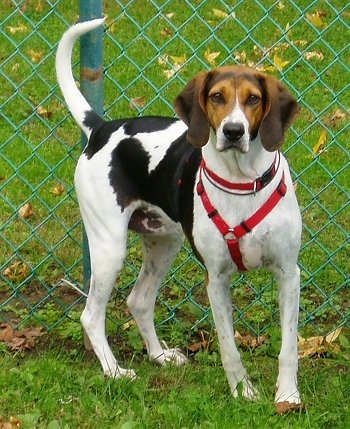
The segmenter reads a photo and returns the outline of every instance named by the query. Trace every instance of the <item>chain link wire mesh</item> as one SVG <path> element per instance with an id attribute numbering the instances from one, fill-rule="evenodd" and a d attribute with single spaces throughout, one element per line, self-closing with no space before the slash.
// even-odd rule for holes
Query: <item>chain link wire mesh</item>
<path id="1" fill-rule="evenodd" d="M 338 327 L 349 326 L 349 140 L 349 27 L 350 11 L 343 1 L 208 1 L 140 0 L 128 1 L 106 0 L 103 5 L 108 29 L 104 36 L 104 62 L 105 114 L 107 118 L 155 114 L 173 115 L 172 100 L 188 80 L 199 71 L 228 63 L 244 63 L 276 75 L 290 88 L 301 104 L 301 115 L 289 133 L 283 149 L 291 165 L 303 218 L 303 243 L 300 256 L 301 288 L 300 328 L 304 331 L 326 333 Z M 69 284 L 82 285 L 82 228 L 73 183 L 74 168 L 80 153 L 80 133 L 64 106 L 54 73 L 54 56 L 57 43 L 64 30 L 78 19 L 78 2 L 67 0 L 4 0 L 1 7 L 0 48 L 0 120 L 0 318 L 16 327 L 37 323 L 49 331 L 56 328 L 73 336 L 73 328 L 66 323 L 78 320 L 85 297 Z M 213 324 L 205 292 L 203 271 L 185 243 L 161 289 L 156 314 L 157 324 L 176 333 L 207 328 Z M 277 293 L 269 273 L 258 272 L 234 276 L 232 281 L 235 327 L 258 334 L 265 332 L 278 321 Z M 131 236 L 125 270 L 121 273 L 109 310 L 108 326 L 126 326 L 130 319 L 124 301 L 138 274 L 141 258 L 137 237 Z M 75 74 L 80 72 L 76 51 L 73 59 Z"/>

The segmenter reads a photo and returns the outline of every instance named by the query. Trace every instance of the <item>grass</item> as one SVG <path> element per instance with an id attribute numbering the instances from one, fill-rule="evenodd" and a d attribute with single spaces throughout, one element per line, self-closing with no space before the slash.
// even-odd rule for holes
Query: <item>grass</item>
<path id="1" fill-rule="evenodd" d="M 115 428 L 206 428 L 265 428 L 269 427 L 301 429 L 346 428 L 350 422 L 350 413 L 348 400 L 350 381 L 348 362 L 341 357 L 301 361 L 299 374 L 301 390 L 306 407 L 304 411 L 281 416 L 275 414 L 273 400 L 277 361 L 267 356 L 256 356 L 244 353 L 245 362 L 261 394 L 260 402 L 252 403 L 241 398 L 235 399 L 230 396 L 218 352 L 200 352 L 184 367 L 158 367 L 139 356 L 133 357 L 132 366 L 137 369 L 138 380 L 107 380 L 102 376 L 100 368 L 96 361 L 75 343 L 67 351 L 67 343 L 60 344 L 57 340 L 54 345 L 46 344 L 28 355 L 12 355 L 4 350 L 0 372 L 0 415 L 6 420 L 15 415 L 22 423 L 24 428 L 50 429 L 87 428 L 91 429 L 104 427 Z"/>
<path id="2" fill-rule="evenodd" d="M 67 25 L 77 20 L 77 2 L 72 0 L 53 2 L 30 0 L 21 3 L 17 9 L 12 1 L 4 0 L 0 11 L 1 33 L 0 104 L 1 118 L 0 137 L 0 316 L 14 325 L 46 327 L 56 347 L 47 340 L 33 353 L 13 355 L 0 343 L 3 356 L 0 371 L 0 415 L 7 420 L 12 415 L 20 415 L 27 428 L 159 427 L 190 428 L 233 427 L 330 428 L 345 427 L 350 420 L 346 397 L 350 384 L 345 353 L 330 359 L 301 361 L 300 384 L 307 408 L 304 413 L 275 417 L 272 403 L 276 366 L 277 342 L 259 355 L 245 359 L 261 389 L 262 398 L 257 405 L 230 398 L 217 351 L 198 353 L 185 368 L 157 368 L 142 359 L 143 347 L 135 327 L 120 329 L 131 319 L 123 302 L 138 272 L 141 256 L 137 240 L 131 236 L 126 267 L 118 280 L 118 289 L 109 305 L 108 331 L 127 362 L 132 361 L 140 376 L 135 383 L 103 380 L 98 364 L 80 349 L 82 337 L 78 320 L 84 299 L 68 287 L 58 285 L 59 280 L 66 276 L 79 284 L 83 282 L 81 264 L 81 222 L 73 185 L 74 169 L 81 150 L 80 133 L 62 101 L 54 73 L 54 53 L 56 44 Z M 218 0 L 202 2 L 157 2 L 162 9 L 159 15 L 153 3 L 104 0 L 103 5 L 109 31 L 104 36 L 104 95 L 106 117 L 136 116 L 140 114 L 173 115 L 171 103 L 186 81 L 200 70 L 229 62 L 255 63 L 283 80 L 300 100 L 301 114 L 288 135 L 284 150 L 293 170 L 304 224 L 303 245 L 300 257 L 302 280 L 300 327 L 304 336 L 328 332 L 341 325 L 349 326 L 348 245 L 349 217 L 344 214 L 348 206 L 349 163 L 347 138 L 349 94 L 344 87 L 350 79 L 344 42 L 349 31 L 349 14 L 341 0 L 330 2 L 275 2 L 271 0 L 236 2 L 231 10 Z M 184 247 L 166 280 L 157 304 L 156 319 L 162 339 L 184 347 L 197 339 L 201 330 L 212 335 L 213 328 L 205 292 L 203 272 L 187 247 Z M 267 332 L 274 339 L 277 328 L 276 291 L 267 272 L 259 272 L 232 279 L 236 329 L 257 333 Z M 30 202 L 32 216 L 21 217 L 18 210 Z M 325 150 L 314 153 L 324 129 Z M 316 55 L 306 60 L 304 53 L 323 54 L 322 61 Z M 208 59 L 210 53 L 219 53 L 213 64 Z M 318 17 L 322 24 L 310 22 Z M 275 63 L 285 64 L 279 70 Z M 79 59 L 75 51 L 74 64 Z"/>

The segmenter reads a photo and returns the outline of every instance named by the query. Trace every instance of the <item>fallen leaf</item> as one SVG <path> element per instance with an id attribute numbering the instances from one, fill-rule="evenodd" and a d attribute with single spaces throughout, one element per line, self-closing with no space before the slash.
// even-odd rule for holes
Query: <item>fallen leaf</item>
<path id="1" fill-rule="evenodd" d="M 235 61 L 236 60 L 241 63 L 245 63 L 246 61 L 247 56 L 246 55 L 246 51 L 235 51 L 234 54 Z"/>
<path id="2" fill-rule="evenodd" d="M 30 48 L 29 53 L 30 57 L 32 62 L 37 63 L 41 61 L 43 57 L 43 51 L 35 51 L 31 49 Z"/>
<path id="3" fill-rule="evenodd" d="M 6 27 L 11 34 L 14 34 L 18 32 L 24 32 L 28 30 L 28 27 L 26 25 L 22 24 L 19 25 L 15 27 L 11 26 L 8 26 Z"/>
<path id="4" fill-rule="evenodd" d="M 172 32 L 166 27 L 165 27 L 161 30 L 160 34 L 164 37 L 170 37 L 172 36 Z"/>
<path id="5" fill-rule="evenodd" d="M 175 13 L 168 13 L 165 15 L 168 19 L 172 19 L 174 17 Z"/>
<path id="6" fill-rule="evenodd" d="M 30 267 L 22 261 L 15 261 L 4 270 L 2 274 L 10 280 L 13 281 L 22 281 L 27 278 L 30 272 Z"/>
<path id="7" fill-rule="evenodd" d="M 25 204 L 19 209 L 19 216 L 25 219 L 27 219 L 34 215 L 34 211 L 31 203 L 29 202 Z"/>
<path id="8" fill-rule="evenodd" d="M 326 15 L 324 13 L 320 11 L 316 11 L 316 13 L 307 13 L 306 16 L 307 20 L 312 23 L 315 27 L 320 28 L 324 28 L 328 25 L 321 19 Z"/>
<path id="9" fill-rule="evenodd" d="M 41 106 L 38 106 L 36 110 L 37 114 L 43 117 L 48 118 L 52 117 L 52 112 L 46 109 Z"/>
<path id="10" fill-rule="evenodd" d="M 319 60 L 323 60 L 324 56 L 322 52 L 314 51 L 304 52 L 303 57 L 308 61 L 314 58 Z"/>
<path id="11" fill-rule="evenodd" d="M 214 8 L 212 9 L 214 16 L 215 16 L 219 18 L 220 18 L 224 19 L 228 17 L 228 13 L 225 12 L 219 9 Z"/>
<path id="12" fill-rule="evenodd" d="M 13 339 L 14 333 L 14 329 L 7 323 L 2 323 L 0 326 L 0 341 L 5 342 L 9 342 Z"/>
<path id="13" fill-rule="evenodd" d="M 305 409 L 305 406 L 302 404 L 289 403 L 288 401 L 283 401 L 285 402 L 279 402 L 275 403 L 275 407 L 277 414 L 282 415 L 280 414 L 285 414 L 292 411 L 300 411 Z"/>
<path id="14" fill-rule="evenodd" d="M 275 54 L 273 60 L 274 64 L 279 70 L 283 70 L 285 67 L 285 66 L 289 64 L 289 61 L 285 61 L 280 58 L 277 54 Z"/>
<path id="15" fill-rule="evenodd" d="M 140 96 L 138 97 L 132 98 L 130 104 L 129 102 L 129 107 L 133 110 L 135 110 L 135 108 L 143 108 L 146 104 L 146 97 L 144 96 Z"/>
<path id="16" fill-rule="evenodd" d="M 36 339 L 44 334 L 42 327 L 38 328 L 29 328 L 22 330 L 14 330 L 9 324 L 5 323 L 0 326 L 0 341 L 5 342 L 9 348 L 13 351 L 19 351 L 30 350 L 34 348 L 36 344 Z"/>
<path id="17" fill-rule="evenodd" d="M 324 151 L 326 145 L 327 135 L 327 130 L 325 129 L 323 129 L 318 140 L 317 144 L 313 147 L 313 151 L 315 155 L 317 155 Z"/>
<path id="18" fill-rule="evenodd" d="M 317 336 L 308 338 L 304 338 L 298 335 L 298 358 L 301 359 L 306 357 L 319 356 L 324 354 L 330 351 L 337 352 L 340 350 L 340 346 L 334 343 L 338 338 L 341 332 L 342 328 L 338 328 L 326 336 Z"/>
<path id="19" fill-rule="evenodd" d="M 346 114 L 339 109 L 338 109 L 331 118 L 330 121 L 332 125 L 334 125 L 339 122 L 340 122 L 346 118 Z"/>
<path id="20" fill-rule="evenodd" d="M 196 353 L 200 350 L 207 350 L 212 342 L 213 342 L 213 338 L 210 338 L 206 339 L 203 331 L 200 331 L 201 341 L 199 341 L 187 346 L 187 348 L 190 352 L 195 353 Z"/>
<path id="21" fill-rule="evenodd" d="M 62 195 L 65 191 L 65 189 L 62 183 L 58 182 L 57 181 L 55 185 L 52 189 L 51 192 L 54 196 L 58 196 Z"/>
<path id="22" fill-rule="evenodd" d="M 204 55 L 204 57 L 209 64 L 214 65 L 215 65 L 215 62 L 216 58 L 220 56 L 221 52 L 210 52 L 210 50 L 207 50 Z"/>
<path id="23" fill-rule="evenodd" d="M 266 342 L 268 338 L 266 335 L 262 335 L 257 337 L 255 337 L 249 334 L 245 335 L 240 334 L 237 330 L 234 337 L 237 341 L 238 342 L 240 347 L 245 350 L 249 349 L 253 349 L 258 347 L 265 343 Z"/>
<path id="24" fill-rule="evenodd" d="M 284 9 L 285 5 L 284 6 L 283 2 L 280 1 L 278 4 L 278 9 Z"/>

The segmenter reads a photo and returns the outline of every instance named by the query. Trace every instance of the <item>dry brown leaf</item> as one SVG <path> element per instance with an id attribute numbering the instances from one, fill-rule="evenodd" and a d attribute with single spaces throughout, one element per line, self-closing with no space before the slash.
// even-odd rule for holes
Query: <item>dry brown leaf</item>
<path id="1" fill-rule="evenodd" d="M 14 331 L 12 327 L 7 323 L 2 323 L 0 326 L 0 341 L 8 343 L 9 342 L 13 339 L 14 333 Z"/>
<path id="2" fill-rule="evenodd" d="M 340 346 L 338 344 L 334 344 L 335 341 L 339 336 L 341 332 L 342 328 L 338 328 L 326 336 L 319 336 L 311 337 L 306 339 L 298 335 L 298 358 L 301 359 L 306 357 L 319 356 L 324 354 L 330 351 L 337 352 L 340 350 Z"/>
<path id="3" fill-rule="evenodd" d="M 215 62 L 216 58 L 220 56 L 221 52 L 212 52 L 209 50 L 207 50 L 204 55 L 205 60 L 210 64 L 213 65 L 215 65 Z"/>
<path id="4" fill-rule="evenodd" d="M 140 96 L 138 97 L 132 98 L 130 104 L 129 102 L 129 107 L 133 110 L 135 110 L 135 108 L 142 108 L 146 105 L 146 101 L 147 101 L 145 96 Z"/>
<path id="5" fill-rule="evenodd" d="M 257 337 L 255 337 L 249 334 L 245 335 L 240 334 L 237 330 L 235 333 L 235 338 L 239 344 L 240 347 L 245 350 L 250 349 L 258 348 L 259 347 L 266 342 L 268 338 L 266 335 L 262 335 Z"/>
<path id="6" fill-rule="evenodd" d="M 321 11 L 316 11 L 316 13 L 307 13 L 306 16 L 307 20 L 312 23 L 315 27 L 320 28 L 324 28 L 328 25 L 321 19 L 326 15 Z"/>
<path id="7" fill-rule="evenodd" d="M 61 195 L 65 192 L 65 188 L 62 183 L 58 182 L 56 182 L 55 186 L 52 188 L 51 193 L 56 196 L 60 196 Z"/>
<path id="8" fill-rule="evenodd" d="M 31 203 L 29 202 L 25 204 L 19 209 L 19 216 L 25 219 L 27 219 L 34 215 L 34 211 Z"/>
<path id="9" fill-rule="evenodd" d="M 3 272 L 3 276 L 7 277 L 9 280 L 16 281 L 22 281 L 26 278 L 27 278 L 30 272 L 30 267 L 22 261 L 16 261 L 9 265 Z"/>
<path id="10" fill-rule="evenodd" d="M 5 323 L 0 326 L 0 341 L 5 342 L 12 351 L 19 351 L 30 350 L 34 348 L 36 344 L 36 339 L 44 334 L 43 328 L 29 328 L 22 330 L 14 330 L 9 324 Z"/>
<path id="11" fill-rule="evenodd" d="M 196 353 L 200 350 L 207 350 L 212 342 L 213 342 L 213 338 L 206 339 L 203 331 L 200 331 L 201 341 L 199 341 L 187 346 L 187 348 L 190 352 L 195 353 Z"/>
<path id="12" fill-rule="evenodd" d="M 305 409 L 305 406 L 302 404 L 289 403 L 288 401 L 283 401 L 285 402 L 279 402 L 275 403 L 275 406 L 277 414 L 282 415 L 280 414 L 285 414 L 292 411 L 301 411 Z"/>
<path id="13" fill-rule="evenodd" d="M 41 106 L 38 106 L 36 110 L 37 114 L 43 117 L 48 118 L 52 117 L 52 112 L 46 109 Z"/>
<path id="14" fill-rule="evenodd" d="M 327 130 L 325 129 L 323 129 L 319 137 L 317 144 L 313 147 L 313 151 L 315 155 L 317 155 L 324 151 L 326 145 L 327 135 Z"/>

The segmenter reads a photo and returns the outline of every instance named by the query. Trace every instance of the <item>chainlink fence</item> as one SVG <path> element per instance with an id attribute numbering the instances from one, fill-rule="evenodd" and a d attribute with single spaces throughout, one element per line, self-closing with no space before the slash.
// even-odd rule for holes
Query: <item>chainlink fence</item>
<path id="1" fill-rule="evenodd" d="M 289 133 L 283 149 L 291 165 L 304 224 L 303 243 L 300 256 L 301 286 L 300 329 L 304 332 L 325 334 L 341 326 L 349 327 L 349 166 L 349 27 L 350 11 L 343 1 L 287 1 L 251 0 L 243 1 L 105 0 L 102 11 L 108 15 L 107 30 L 104 34 L 104 104 L 106 118 L 154 114 L 173 115 L 172 102 L 185 83 L 199 71 L 228 63 L 244 63 L 276 75 L 290 88 L 300 102 L 301 114 Z M 15 327 L 39 324 L 49 331 L 55 328 L 72 336 L 85 299 L 74 287 L 82 287 L 82 226 L 73 184 L 74 169 L 81 150 L 81 135 L 63 103 L 54 72 L 54 59 L 57 43 L 64 30 L 79 19 L 79 1 L 61 0 L 4 0 L 1 7 L 0 48 L 0 116 L 0 318 Z M 212 321 L 205 290 L 203 271 L 186 243 L 163 284 L 157 305 L 156 323 L 173 333 L 210 329 Z M 269 274 L 265 271 L 234 276 L 232 282 L 235 326 L 240 330 L 261 334 L 277 323 L 276 289 Z M 138 238 L 131 235 L 125 268 L 121 274 L 108 310 L 108 327 L 123 326 L 126 331 L 132 324 L 124 301 L 139 272 L 141 258 Z M 74 55 L 75 74 L 79 75 L 78 46 Z"/>

